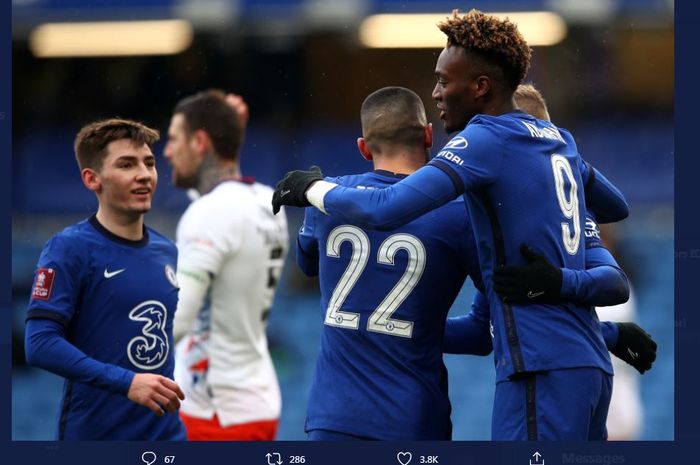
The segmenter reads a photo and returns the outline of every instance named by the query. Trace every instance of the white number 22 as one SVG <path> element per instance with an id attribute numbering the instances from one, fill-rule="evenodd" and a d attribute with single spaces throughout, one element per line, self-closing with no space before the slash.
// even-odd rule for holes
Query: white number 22
<path id="1" fill-rule="evenodd" d="M 392 319 L 391 316 L 403 302 L 419 282 L 425 267 L 426 257 L 425 247 L 419 239 L 412 235 L 399 233 L 387 237 L 381 245 L 377 257 L 378 263 L 393 266 L 395 257 L 399 250 L 405 250 L 408 254 L 408 264 L 400 280 L 370 315 L 367 324 L 367 330 L 394 336 L 411 338 L 414 323 L 410 321 Z M 359 328 L 360 313 L 340 311 L 348 295 L 357 282 L 369 259 L 370 243 L 366 233 L 361 229 L 354 226 L 346 225 L 333 228 L 327 239 L 327 256 L 339 259 L 341 243 L 350 242 L 352 246 L 352 253 L 348 266 L 335 287 L 328 305 L 324 322 L 326 325 L 356 330 Z"/>
<path id="2" fill-rule="evenodd" d="M 564 156 L 556 154 L 551 156 L 551 162 L 559 206 L 564 216 L 568 220 L 572 220 L 574 232 L 572 236 L 569 221 L 561 222 L 563 243 L 567 252 L 571 255 L 575 255 L 579 248 L 581 236 L 581 227 L 579 215 L 579 203 L 577 195 L 578 187 L 575 180 L 570 163 Z M 568 200 L 565 191 L 565 185 L 564 174 L 568 179 L 570 186 Z"/>

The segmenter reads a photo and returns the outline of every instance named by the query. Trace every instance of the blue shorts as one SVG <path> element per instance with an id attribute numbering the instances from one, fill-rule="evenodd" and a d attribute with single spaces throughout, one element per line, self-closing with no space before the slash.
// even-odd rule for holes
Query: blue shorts
<path id="1" fill-rule="evenodd" d="M 492 420 L 492 440 L 543 440 L 572 441 L 607 440 L 606 422 L 608 409 L 612 392 L 612 376 L 597 368 L 585 367 L 530 373 L 514 380 L 508 380 L 498 383 L 496 387 Z"/>
<path id="2" fill-rule="evenodd" d="M 314 429 L 307 431 L 307 439 L 311 441 L 362 441 L 371 440 L 373 439 L 341 432 L 319 429 Z"/>

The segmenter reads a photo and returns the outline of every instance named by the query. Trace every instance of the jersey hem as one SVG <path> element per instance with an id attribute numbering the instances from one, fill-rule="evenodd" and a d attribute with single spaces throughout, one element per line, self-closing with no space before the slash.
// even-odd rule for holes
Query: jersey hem
<path id="1" fill-rule="evenodd" d="M 365 424 L 360 428 L 353 424 L 354 422 L 347 419 L 339 420 L 311 421 L 307 420 L 304 430 L 307 433 L 312 430 L 328 430 L 358 436 L 365 437 L 376 440 L 389 441 L 416 441 L 414 440 L 428 441 L 451 440 L 451 431 L 446 433 L 444 437 L 436 436 L 434 429 L 423 432 L 417 432 L 411 435 L 406 435 L 386 436 L 388 428 L 375 427 L 369 428 Z"/>

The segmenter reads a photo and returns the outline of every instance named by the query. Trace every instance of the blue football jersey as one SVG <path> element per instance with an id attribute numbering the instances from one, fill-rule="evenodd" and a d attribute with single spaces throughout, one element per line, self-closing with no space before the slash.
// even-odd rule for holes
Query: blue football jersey
<path id="1" fill-rule="evenodd" d="M 581 173 L 584 167 L 572 136 L 566 131 L 518 111 L 499 116 L 476 115 L 467 127 L 449 142 L 429 164 L 447 173 L 459 190 L 464 191 L 478 245 L 481 269 L 491 310 L 494 333 L 494 351 L 498 381 L 521 372 L 588 366 L 601 368 L 612 375 L 612 368 L 595 313 L 591 308 L 569 304 L 558 305 L 532 304 L 524 306 L 504 304 L 493 291 L 491 277 L 494 267 L 501 265 L 520 265 L 525 263 L 519 251 L 521 244 L 527 244 L 545 255 L 549 261 L 559 267 L 580 270 L 585 269 L 585 212 L 584 191 Z"/>
<path id="2" fill-rule="evenodd" d="M 450 404 L 446 369 L 442 357 L 442 340 L 447 314 L 468 275 L 481 288 L 476 246 L 463 199 L 459 198 L 393 231 L 366 230 L 308 207 L 297 241 L 297 262 L 306 274 L 320 276 L 322 333 L 321 345 L 309 398 L 306 430 L 324 429 L 380 440 L 447 440 L 451 438 Z M 341 185 L 368 190 L 385 188 L 399 181 L 403 176 L 378 170 L 373 172 L 328 179 Z"/>
<path id="3" fill-rule="evenodd" d="M 575 302 L 583 306 L 606 305 L 617 305 L 629 291 L 626 276 L 601 240 L 599 228 L 594 213 L 587 211 L 585 224 L 586 270 L 562 269 L 562 283 L 561 300 Z M 493 349 L 491 338 L 484 337 L 491 332 L 489 324 L 491 318 L 489 304 L 482 292 L 476 292 L 471 311 L 467 315 L 449 318 L 447 322 L 443 344 L 444 353 L 479 355 L 489 354 Z M 617 336 L 617 325 L 605 324 L 600 325 L 602 335 L 608 348 L 615 345 Z"/>
<path id="4" fill-rule="evenodd" d="M 171 241 L 149 228 L 144 227 L 144 238 L 139 241 L 128 241 L 107 231 L 94 217 L 67 228 L 50 239 L 40 256 L 27 318 L 41 318 L 54 320 L 65 327 L 68 341 L 94 360 L 121 367 L 134 372 L 159 374 L 172 379 L 174 367 L 172 324 L 177 302 L 178 289 L 175 273 L 177 249 Z M 145 407 L 132 402 L 118 389 L 103 389 L 66 379 L 59 416 L 58 439 L 177 440 L 185 440 L 184 428 L 176 412 L 159 417 Z"/>

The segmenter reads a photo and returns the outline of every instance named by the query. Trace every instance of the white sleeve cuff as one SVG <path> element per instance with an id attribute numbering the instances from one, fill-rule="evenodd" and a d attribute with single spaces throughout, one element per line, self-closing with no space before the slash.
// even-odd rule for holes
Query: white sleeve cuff
<path id="1" fill-rule="evenodd" d="M 306 191 L 306 197 L 309 202 L 325 214 L 328 214 L 324 206 L 324 198 L 327 193 L 331 190 L 337 186 L 337 184 L 320 180 L 313 183 L 311 187 Z"/>

